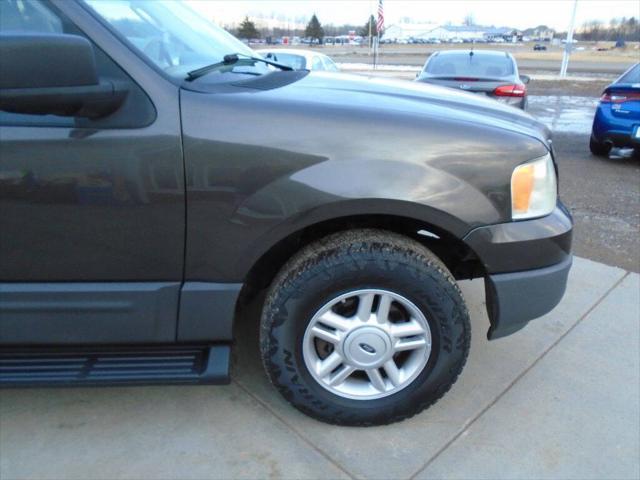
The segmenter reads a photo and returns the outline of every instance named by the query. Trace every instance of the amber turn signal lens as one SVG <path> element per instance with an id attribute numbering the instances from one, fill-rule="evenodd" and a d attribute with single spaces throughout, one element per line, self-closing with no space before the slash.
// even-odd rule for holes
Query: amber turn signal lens
<path id="1" fill-rule="evenodd" d="M 528 211 L 534 184 L 534 166 L 530 164 L 526 165 L 523 165 L 517 168 L 512 177 L 512 183 L 511 187 L 512 191 L 512 206 L 515 213 L 523 213 Z"/>
<path id="2" fill-rule="evenodd" d="M 545 156 L 517 166 L 514 170 L 511 179 L 512 218 L 516 220 L 539 217 L 550 214 L 556 206 L 557 196 L 557 182 L 553 160 L 549 153 Z"/>

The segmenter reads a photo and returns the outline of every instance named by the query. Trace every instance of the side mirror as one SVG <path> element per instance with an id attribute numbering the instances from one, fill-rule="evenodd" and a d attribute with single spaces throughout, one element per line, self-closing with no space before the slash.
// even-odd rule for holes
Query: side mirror
<path id="1" fill-rule="evenodd" d="M 50 114 L 65 116 L 96 118 L 107 116 L 117 110 L 123 103 L 128 93 L 126 89 L 110 81 L 100 81 L 97 74 L 93 48 L 88 40 L 80 36 L 61 34 L 4 34 L 0 36 L 0 110 L 15 113 L 43 115 Z"/>
<path id="2" fill-rule="evenodd" d="M 525 85 L 530 83 L 530 77 L 526 75 L 520 75 L 520 78 Z"/>

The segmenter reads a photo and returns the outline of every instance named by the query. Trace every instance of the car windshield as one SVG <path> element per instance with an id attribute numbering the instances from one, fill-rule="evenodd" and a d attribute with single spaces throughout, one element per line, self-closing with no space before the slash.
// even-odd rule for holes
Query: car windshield
<path id="1" fill-rule="evenodd" d="M 640 83 L 640 62 L 619 79 L 617 83 L 624 83 L 633 84 Z"/>
<path id="2" fill-rule="evenodd" d="M 268 58 L 277 62 L 291 67 L 297 70 L 301 70 L 306 68 L 306 60 L 304 56 L 294 54 L 286 53 L 280 53 L 275 51 L 269 53 L 267 58 Z"/>
<path id="3" fill-rule="evenodd" d="M 470 77 L 496 79 L 513 76 L 514 72 L 514 67 L 512 59 L 505 55 L 490 55 L 474 52 L 473 55 L 456 53 L 454 54 L 440 54 L 433 57 L 428 61 L 425 72 L 431 76 L 444 77 Z"/>
<path id="4" fill-rule="evenodd" d="M 233 53 L 256 56 L 251 49 L 221 28 L 208 21 L 182 2 L 174 0 L 84 0 L 89 6 L 146 57 L 169 75 L 182 79 L 186 77 L 187 72 L 222 61 L 225 55 Z M 223 66 L 216 73 L 220 74 L 232 72 L 236 73 L 259 74 L 270 71 L 266 65 L 249 60 L 243 60 L 232 65 Z"/>

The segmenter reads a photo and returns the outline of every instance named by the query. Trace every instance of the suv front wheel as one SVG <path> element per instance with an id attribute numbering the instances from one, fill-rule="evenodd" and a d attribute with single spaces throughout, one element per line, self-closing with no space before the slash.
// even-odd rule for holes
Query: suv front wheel
<path id="1" fill-rule="evenodd" d="M 455 382 L 463 367 L 469 351 L 470 337 L 469 317 L 462 295 L 448 270 L 436 256 L 419 243 L 397 234 L 376 230 L 355 230 L 330 236 L 302 250 L 285 265 L 275 279 L 267 296 L 262 316 L 260 338 L 262 359 L 270 379 L 288 401 L 301 411 L 325 422 L 347 425 L 374 425 L 391 423 L 410 417 L 436 402 Z"/>

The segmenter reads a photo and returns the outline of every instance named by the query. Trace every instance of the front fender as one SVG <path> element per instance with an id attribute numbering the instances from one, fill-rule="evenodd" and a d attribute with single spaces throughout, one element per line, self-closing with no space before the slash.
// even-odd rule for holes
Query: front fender
<path id="1" fill-rule="evenodd" d="M 367 111 L 363 107 L 353 108 L 336 101 L 318 104 L 274 90 L 234 94 L 201 94 L 182 91 L 183 139 L 187 192 L 187 230 L 185 280 L 240 282 L 253 261 L 282 238 L 315 223 L 348 216 L 386 214 L 410 218 L 434 225 L 459 238 L 475 227 L 502 222 L 510 216 L 509 181 L 513 166 L 546 152 L 544 145 L 536 139 L 508 130 L 441 117 L 433 118 L 416 112 L 399 110 Z"/>
<path id="2" fill-rule="evenodd" d="M 308 210 L 298 212 L 262 234 L 246 246 L 236 265 L 237 269 L 235 275 L 239 278 L 244 278 L 246 274 L 261 257 L 273 247 L 285 239 L 311 226 L 320 224 L 330 221 L 339 221 L 343 219 L 346 225 L 352 218 L 365 216 L 378 217 L 392 217 L 406 219 L 423 225 L 439 235 L 448 234 L 461 238 L 469 227 L 463 222 L 445 212 L 420 204 L 400 200 L 372 198 L 363 199 L 344 200 L 324 203 Z M 384 219 L 376 227 L 385 228 Z"/>

